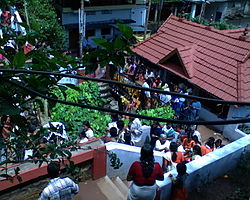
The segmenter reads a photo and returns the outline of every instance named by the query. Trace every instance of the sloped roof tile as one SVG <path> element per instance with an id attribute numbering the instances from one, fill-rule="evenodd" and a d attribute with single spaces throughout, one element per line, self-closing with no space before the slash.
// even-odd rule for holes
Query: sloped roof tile
<path id="1" fill-rule="evenodd" d="M 223 31 L 212 28 L 206 28 L 206 26 L 182 19 L 172 15 L 163 23 L 163 24 L 156 33 L 149 38 L 137 44 L 133 50 L 136 53 L 158 65 L 186 79 L 202 88 L 212 94 L 222 99 L 227 100 L 250 101 L 250 40 L 243 41 L 239 39 L 239 34 L 241 30 Z M 161 61 L 170 57 L 174 52 L 177 53 L 183 66 L 178 68 L 169 65 L 165 65 Z"/>

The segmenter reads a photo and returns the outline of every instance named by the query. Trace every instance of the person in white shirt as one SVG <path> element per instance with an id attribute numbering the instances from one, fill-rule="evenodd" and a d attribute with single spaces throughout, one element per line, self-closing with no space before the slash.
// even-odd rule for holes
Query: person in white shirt
<path id="1" fill-rule="evenodd" d="M 165 152 L 169 150 L 170 141 L 168 141 L 166 136 L 165 134 L 161 134 L 160 137 L 156 142 L 155 146 L 155 150 L 163 152 Z"/>
<path id="2" fill-rule="evenodd" d="M 130 126 L 130 130 L 137 130 L 138 132 L 139 128 L 143 125 L 142 124 L 139 118 L 131 118 L 131 122 L 129 126 Z"/>
<path id="3" fill-rule="evenodd" d="M 137 118 L 131 118 L 131 123 L 129 125 L 129 131 L 131 134 L 131 140 L 133 144 L 135 144 L 139 142 L 141 137 L 142 133 L 140 129 L 142 126 L 142 125 L 141 121 Z"/>
<path id="4" fill-rule="evenodd" d="M 85 134 L 88 140 L 94 137 L 94 133 L 91 127 L 89 122 L 88 121 L 84 121 L 83 124 L 83 129 L 85 132 Z"/>
<path id="5" fill-rule="evenodd" d="M 162 105 L 167 105 L 170 101 L 172 97 L 171 95 L 165 94 L 160 94 L 160 100 Z M 162 88 L 164 91 L 168 91 L 169 93 L 170 90 L 167 83 L 165 83 L 162 87 Z"/>
<path id="6" fill-rule="evenodd" d="M 198 140 L 201 144 L 202 142 L 202 140 L 201 135 L 199 131 L 195 130 L 192 135 L 193 136 L 197 136 L 198 138 Z"/>
<path id="7" fill-rule="evenodd" d="M 149 86 L 150 82 L 150 80 L 148 79 L 147 81 L 146 79 L 142 86 L 144 88 L 150 88 L 150 84 Z M 151 96 L 150 91 L 144 91 L 145 94 L 147 98 L 151 98 Z"/>
<path id="8" fill-rule="evenodd" d="M 142 147 L 147 139 L 148 142 L 150 142 L 150 131 L 151 127 L 147 125 L 142 125 L 139 129 L 140 133 L 141 132 L 140 136 L 137 137 L 137 140 L 133 140 L 135 146 L 139 146 Z"/>
<path id="9" fill-rule="evenodd" d="M 175 128 L 173 128 L 171 123 L 168 124 L 163 126 L 165 127 L 162 128 L 162 130 L 166 136 L 167 138 L 167 140 L 172 141 L 176 141 L 177 135 L 178 133 L 173 129 Z"/>
<path id="10" fill-rule="evenodd" d="M 51 121 L 44 125 L 43 128 L 47 128 L 49 133 L 49 135 L 48 136 L 44 136 L 44 140 L 45 138 L 47 142 L 56 143 L 58 141 L 60 141 L 60 143 L 63 143 L 64 140 L 69 140 L 69 138 L 66 132 L 66 128 L 64 124 L 62 122 L 56 121 Z"/>
<path id="11" fill-rule="evenodd" d="M 126 128 L 125 129 L 124 121 L 120 120 L 117 121 L 118 135 L 118 142 L 120 143 L 124 143 L 125 142 L 124 137 L 125 132 Z"/>
<path id="12" fill-rule="evenodd" d="M 202 156 L 201 149 L 199 145 L 195 145 L 192 149 L 193 151 L 192 160 L 196 160 L 201 158 Z"/>

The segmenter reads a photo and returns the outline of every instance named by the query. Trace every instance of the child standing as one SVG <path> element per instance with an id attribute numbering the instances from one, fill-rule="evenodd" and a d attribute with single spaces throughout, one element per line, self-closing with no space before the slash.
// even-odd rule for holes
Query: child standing
<path id="1" fill-rule="evenodd" d="M 186 172 L 187 169 L 185 163 L 183 162 L 178 164 L 177 164 L 176 168 L 178 173 L 177 177 L 175 178 L 170 174 L 169 176 L 172 180 L 173 185 L 172 186 L 172 192 L 170 200 L 187 200 L 187 191 L 185 185 L 185 180 L 188 174 Z"/>

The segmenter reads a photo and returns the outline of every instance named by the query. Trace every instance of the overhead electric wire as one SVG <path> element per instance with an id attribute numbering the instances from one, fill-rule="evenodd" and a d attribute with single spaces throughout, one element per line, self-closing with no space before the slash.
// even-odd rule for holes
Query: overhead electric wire
<path id="1" fill-rule="evenodd" d="M 80 75 L 64 74 L 57 72 L 40 71 L 34 70 L 28 70 L 10 69 L 0 69 L 0 72 L 17 73 L 34 74 L 47 75 L 51 75 L 65 77 L 87 80 L 91 81 L 107 83 L 116 85 L 120 85 L 126 87 L 132 88 L 145 91 L 149 91 L 163 94 L 167 94 L 180 97 L 184 97 L 185 98 L 211 102 L 219 104 L 238 105 L 250 106 L 250 102 L 234 101 L 228 101 L 217 99 L 208 98 L 191 95 L 187 95 L 174 92 L 165 91 L 161 89 L 144 88 L 144 87 L 133 85 L 112 80 L 101 79 L 97 78 L 85 77 Z"/>
<path id="2" fill-rule="evenodd" d="M 99 110 L 99 111 L 115 113 L 122 115 L 133 117 L 150 120 L 162 122 L 173 123 L 179 124 L 204 125 L 218 125 L 231 124 L 246 123 L 250 122 L 250 118 L 244 118 L 236 120 L 227 120 L 207 121 L 195 121 L 181 120 L 165 119 L 135 114 L 125 112 L 106 108 L 93 106 L 80 103 L 69 102 L 67 101 L 61 100 L 47 96 L 41 93 L 29 88 L 25 86 L 20 85 L 20 83 L 12 81 L 2 77 L 0 77 L 3 81 L 7 82 L 10 84 L 20 88 L 38 96 L 47 100 L 68 105 L 76 106 L 89 109 Z"/>

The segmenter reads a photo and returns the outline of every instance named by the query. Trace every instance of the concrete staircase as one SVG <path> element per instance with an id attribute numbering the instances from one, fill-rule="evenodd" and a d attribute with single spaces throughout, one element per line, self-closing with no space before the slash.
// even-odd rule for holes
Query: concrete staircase
<path id="1" fill-rule="evenodd" d="M 80 190 L 79 194 L 77 194 L 74 198 L 74 200 L 84 200 L 88 199 L 95 200 L 126 200 L 127 198 L 129 185 L 130 183 L 126 181 L 123 181 L 118 177 L 111 179 L 107 176 L 104 177 L 97 180 L 89 180 L 85 182 L 83 182 L 79 184 Z"/>
<path id="2" fill-rule="evenodd" d="M 117 110 L 118 110 L 118 102 L 113 98 L 111 92 L 110 94 L 111 88 L 110 89 L 109 84 L 107 83 L 98 82 L 98 84 L 100 88 L 100 97 L 106 100 L 106 102 L 104 106 L 106 108 Z"/>
<path id="3" fill-rule="evenodd" d="M 98 82 L 98 83 L 100 90 L 101 96 L 100 94 L 101 98 L 103 98 L 107 99 L 113 96 L 111 94 L 110 92 L 110 88 L 108 83 Z"/>

